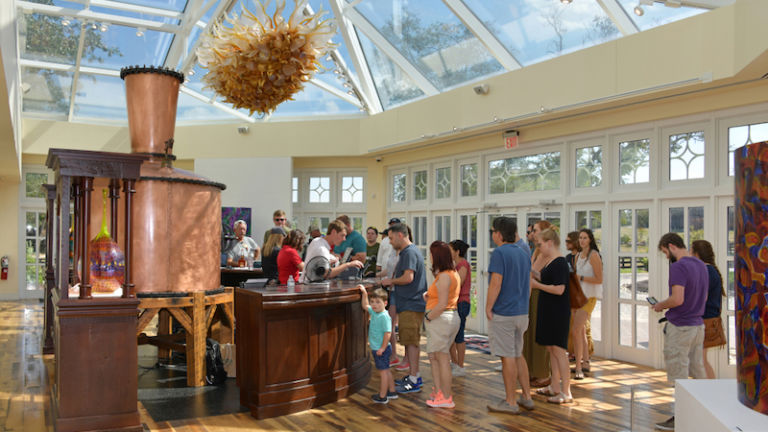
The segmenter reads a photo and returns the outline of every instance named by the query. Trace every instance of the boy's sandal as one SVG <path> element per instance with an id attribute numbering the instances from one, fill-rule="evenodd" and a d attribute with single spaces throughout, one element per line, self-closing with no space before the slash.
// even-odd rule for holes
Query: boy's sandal
<path id="1" fill-rule="evenodd" d="M 553 397 L 557 396 L 557 393 L 553 392 L 550 385 L 545 387 L 539 388 L 536 391 L 537 394 L 549 397 Z"/>
<path id="2" fill-rule="evenodd" d="M 558 394 L 547 398 L 547 403 L 560 404 L 569 403 L 573 402 L 573 397 L 568 397 L 563 394 L 564 393 L 560 393 Z"/>

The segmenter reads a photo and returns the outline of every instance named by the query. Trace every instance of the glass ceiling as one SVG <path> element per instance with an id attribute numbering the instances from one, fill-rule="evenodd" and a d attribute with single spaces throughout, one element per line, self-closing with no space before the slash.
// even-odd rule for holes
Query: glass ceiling
<path id="1" fill-rule="evenodd" d="M 574 0 L 570 3 L 556 0 L 308 0 L 308 10 L 324 10 L 337 17 L 336 49 L 321 61 L 323 67 L 293 100 L 283 103 L 270 115 L 262 116 L 231 108 L 201 82 L 206 70 L 198 65 L 194 54 L 200 37 L 218 17 L 243 10 L 239 0 L 15 0 L 19 11 L 18 29 L 24 117 L 69 121 L 123 124 L 127 122 L 123 81 L 119 77 L 120 68 L 132 65 L 156 65 L 180 70 L 188 76 L 180 94 L 177 123 L 184 124 L 282 121 L 371 115 L 448 90 L 604 42 L 686 18 L 728 4 L 735 0 Z M 241 0 L 249 10 L 257 9 L 252 0 Z M 292 0 L 287 0 L 286 17 L 293 9 Z M 268 13 L 276 9 L 272 1 Z"/>

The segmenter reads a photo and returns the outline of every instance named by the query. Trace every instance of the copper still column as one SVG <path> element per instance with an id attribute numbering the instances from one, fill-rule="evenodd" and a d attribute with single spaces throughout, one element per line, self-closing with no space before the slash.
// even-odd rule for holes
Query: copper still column
<path id="1" fill-rule="evenodd" d="M 128 118 L 132 152 L 150 155 L 150 159 L 142 165 L 140 179 L 136 184 L 133 227 L 133 281 L 136 293 L 159 292 L 189 292 L 215 289 L 220 287 L 221 193 L 225 186 L 208 180 L 191 172 L 172 168 L 174 158 L 172 151 L 179 86 L 185 78 L 181 73 L 167 69 L 139 66 L 121 69 L 121 78 L 125 80 Z"/>

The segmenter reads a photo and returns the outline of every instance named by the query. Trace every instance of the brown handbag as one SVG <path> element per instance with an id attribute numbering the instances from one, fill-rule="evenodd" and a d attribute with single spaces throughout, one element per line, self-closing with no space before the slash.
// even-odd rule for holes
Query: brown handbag
<path id="1" fill-rule="evenodd" d="M 726 339 L 721 317 L 716 317 L 704 319 L 705 329 L 704 348 L 708 348 L 722 346 L 726 344 Z"/>
<path id="2" fill-rule="evenodd" d="M 586 304 L 588 300 L 583 291 L 580 284 L 579 277 L 575 271 L 569 271 L 569 287 L 568 285 L 569 293 L 570 305 L 571 309 L 578 309 L 582 307 Z M 569 269 L 573 269 L 575 267 L 569 262 Z"/>

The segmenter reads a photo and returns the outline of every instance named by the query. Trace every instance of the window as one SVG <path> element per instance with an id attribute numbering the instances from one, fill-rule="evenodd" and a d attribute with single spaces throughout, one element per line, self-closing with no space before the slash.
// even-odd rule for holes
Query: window
<path id="1" fill-rule="evenodd" d="M 576 188 L 587 188 L 600 186 L 602 182 L 602 146 L 588 147 L 576 149 Z"/>
<path id="2" fill-rule="evenodd" d="M 46 194 L 41 186 L 48 182 L 48 174 L 43 173 L 39 173 L 27 172 L 25 175 L 25 198 L 41 198 L 46 199 Z"/>
<path id="3" fill-rule="evenodd" d="M 29 291 L 42 290 L 45 285 L 46 241 L 46 211 L 29 210 L 25 212 L 26 227 L 25 225 L 25 276 L 26 282 L 25 289 Z M 42 174 L 46 179 L 48 175 Z"/>
<path id="4" fill-rule="evenodd" d="M 292 203 L 298 203 L 298 177 L 292 177 Z"/>
<path id="5" fill-rule="evenodd" d="M 426 200 L 427 196 L 427 171 L 418 171 L 414 172 L 414 200 Z"/>
<path id="6" fill-rule="evenodd" d="M 602 223 L 602 210 L 581 210 L 575 212 L 575 229 L 580 230 L 586 228 L 592 230 L 595 241 L 599 248 L 601 245 Z"/>
<path id="7" fill-rule="evenodd" d="M 649 139 L 643 139 L 639 140 L 623 142 L 619 143 L 620 165 L 620 184 L 627 184 L 648 183 L 650 171 L 650 143 Z"/>
<path id="8" fill-rule="evenodd" d="M 435 173 L 436 175 L 436 198 L 441 199 L 450 198 L 451 194 L 451 167 L 444 167 L 442 168 L 437 168 Z"/>
<path id="9" fill-rule="evenodd" d="M 428 259 L 427 254 L 427 216 L 414 216 L 413 219 L 412 232 L 413 238 L 413 242 L 421 251 L 424 257 L 425 261 Z"/>
<path id="10" fill-rule="evenodd" d="M 327 229 L 330 222 L 330 217 L 314 216 L 309 216 L 309 227 L 317 227 L 323 234 L 327 232 Z"/>
<path id="11" fill-rule="evenodd" d="M 364 191 L 363 186 L 363 177 L 358 177 L 344 176 L 342 179 L 342 203 L 362 203 Z"/>
<path id="12" fill-rule="evenodd" d="M 673 181 L 704 178 L 705 166 L 705 144 L 703 131 L 692 132 L 679 134 L 669 136 L 669 180 Z"/>
<path id="13" fill-rule="evenodd" d="M 478 167 L 477 162 L 472 164 L 460 165 L 461 197 L 477 196 Z"/>
<path id="14" fill-rule="evenodd" d="M 491 161 L 489 161 L 489 184 L 491 194 L 496 194 L 517 192 L 553 190 L 560 188 L 560 152 L 552 152 Z"/>
<path id="15" fill-rule="evenodd" d="M 451 242 L 451 216 L 435 216 L 435 241 Z"/>
<path id="16" fill-rule="evenodd" d="M 330 177 L 310 177 L 309 186 L 309 203 L 330 203 Z"/>
<path id="17" fill-rule="evenodd" d="M 758 123 L 733 127 L 728 128 L 728 150 L 729 172 L 729 176 L 733 176 L 735 171 L 735 166 L 734 151 L 738 148 L 750 144 L 768 140 L 768 123 Z"/>
<path id="18" fill-rule="evenodd" d="M 364 232 L 363 225 L 364 227 L 363 221 L 363 217 L 361 216 L 352 216 L 351 219 L 352 224 L 352 228 L 356 231 L 363 234 L 364 238 L 366 233 Z"/>
<path id="19" fill-rule="evenodd" d="M 393 202 L 406 202 L 406 174 L 397 174 L 393 175 L 392 198 Z"/>

